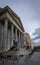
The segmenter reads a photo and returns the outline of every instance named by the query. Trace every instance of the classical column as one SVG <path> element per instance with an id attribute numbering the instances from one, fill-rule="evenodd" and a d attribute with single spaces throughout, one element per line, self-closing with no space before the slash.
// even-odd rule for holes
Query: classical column
<path id="1" fill-rule="evenodd" d="M 4 37 L 3 39 L 4 35 L 4 26 L 2 24 L 2 29 L 1 40 L 1 46 L 2 50 L 4 47 Z"/>
<path id="2" fill-rule="evenodd" d="M 21 33 L 21 47 L 23 47 L 23 35 Z"/>
<path id="3" fill-rule="evenodd" d="M 8 31 L 8 19 L 6 17 L 4 27 L 4 49 L 7 50 L 7 48 L 8 36 L 7 29 Z"/>
<path id="4" fill-rule="evenodd" d="M 19 43 L 18 44 L 20 49 L 20 30 L 19 32 Z"/>
<path id="5" fill-rule="evenodd" d="M 21 49 L 22 47 L 22 33 L 21 35 Z"/>
<path id="6" fill-rule="evenodd" d="M 11 42 L 10 47 L 14 46 L 13 45 L 13 42 L 14 32 L 13 33 L 14 27 L 12 23 L 11 28 Z"/>
<path id="7" fill-rule="evenodd" d="M 1 26 L 1 22 L 0 25 L 0 50 L 1 48 L 1 32 L 2 34 L 1 29 L 2 31 Z"/>
<path id="8" fill-rule="evenodd" d="M 3 48 L 3 29 L 4 31 L 3 27 L 4 28 L 1 22 L 0 24 L 0 50 L 4 49 Z"/>
<path id="9" fill-rule="evenodd" d="M 24 38 L 22 34 L 22 47 L 24 47 Z"/>
<path id="10" fill-rule="evenodd" d="M 17 27 L 15 30 L 16 35 L 15 33 L 16 39 L 16 43 L 18 41 L 17 36 Z"/>

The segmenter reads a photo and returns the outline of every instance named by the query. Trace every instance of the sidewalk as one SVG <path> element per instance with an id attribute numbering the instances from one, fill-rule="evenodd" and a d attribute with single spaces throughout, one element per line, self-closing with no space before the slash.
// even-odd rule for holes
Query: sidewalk
<path id="1" fill-rule="evenodd" d="M 9 64 L 13 64 L 13 63 L 23 63 L 26 59 L 28 59 L 30 53 L 32 53 L 29 51 L 25 49 L 20 49 L 19 51 L 7 51 L 5 53 L 3 53 L 3 59 L 5 59 L 3 60 L 4 61 L 4 63 L 7 63 L 9 65 Z M 1 59 L 1 62 L 2 62 L 2 59 Z M 4 60 L 5 60 L 5 61 Z"/>
<path id="2" fill-rule="evenodd" d="M 32 52 L 25 49 L 21 48 L 23 49 L 21 49 L 18 51 L 9 51 L 2 53 L 5 55 L 28 55 Z"/>
<path id="3" fill-rule="evenodd" d="M 20 49 L 17 53 L 17 55 L 28 55 L 32 52 L 25 49 Z"/>

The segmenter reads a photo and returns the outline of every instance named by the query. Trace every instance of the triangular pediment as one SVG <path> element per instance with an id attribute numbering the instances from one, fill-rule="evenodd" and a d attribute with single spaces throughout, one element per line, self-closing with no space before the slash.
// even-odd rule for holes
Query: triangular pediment
<path id="1" fill-rule="evenodd" d="M 2 15 L 6 13 L 6 12 L 11 15 L 12 19 L 13 17 L 14 19 L 21 29 L 24 31 L 24 27 L 23 26 L 19 16 L 10 8 L 7 6 L 5 7 L 2 9 L 1 8 L 0 15 Z"/>

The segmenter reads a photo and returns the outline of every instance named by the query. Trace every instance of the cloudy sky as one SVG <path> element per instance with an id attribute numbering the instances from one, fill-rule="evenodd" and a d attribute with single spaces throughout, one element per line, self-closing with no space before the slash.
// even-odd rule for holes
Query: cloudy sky
<path id="1" fill-rule="evenodd" d="M 25 31 L 27 32 L 32 36 L 30 37 L 34 36 L 32 35 L 35 30 L 36 29 L 40 28 L 40 0 L 0 0 L 0 7 L 5 7 L 6 5 L 10 6 L 10 7 L 14 12 L 15 10 L 15 14 L 16 12 L 19 17 L 20 17 L 24 27 Z"/>

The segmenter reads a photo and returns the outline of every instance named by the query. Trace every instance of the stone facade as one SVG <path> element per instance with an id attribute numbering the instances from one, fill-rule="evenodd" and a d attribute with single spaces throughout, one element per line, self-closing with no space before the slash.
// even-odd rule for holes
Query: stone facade
<path id="1" fill-rule="evenodd" d="M 25 32 L 24 34 L 24 38 L 26 45 L 30 47 L 32 45 L 32 41 L 30 36 L 29 33 Z"/>
<path id="2" fill-rule="evenodd" d="M 24 44 L 23 39 L 23 35 L 24 29 L 21 21 L 19 17 L 20 16 L 17 16 L 15 12 L 13 12 L 7 5 L 6 7 L 2 8 L 4 9 L 0 8 L 0 51 L 6 51 L 10 49 L 14 44 L 15 46 L 15 41 L 18 49 L 19 48 L 23 47 L 23 42 Z"/>

